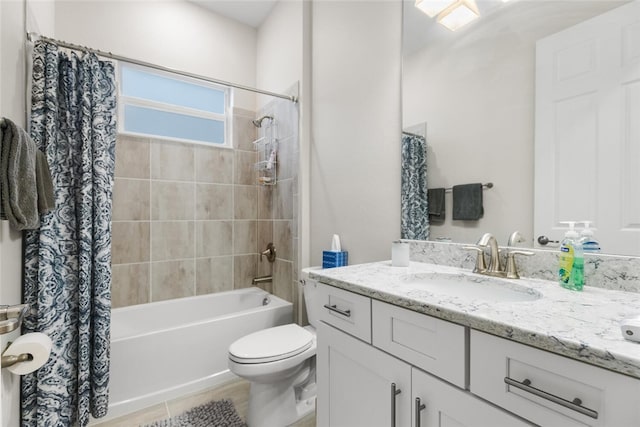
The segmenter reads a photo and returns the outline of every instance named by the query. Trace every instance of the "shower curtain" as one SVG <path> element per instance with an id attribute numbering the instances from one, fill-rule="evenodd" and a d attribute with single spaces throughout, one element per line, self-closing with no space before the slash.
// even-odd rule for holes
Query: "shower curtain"
<path id="1" fill-rule="evenodd" d="M 34 45 L 32 79 L 31 135 L 37 145 L 46 155 L 53 179 L 56 209 L 42 217 L 40 229 L 25 233 L 24 301 L 30 304 L 32 310 L 25 320 L 24 332 L 38 331 L 49 335 L 54 343 L 49 361 L 40 369 L 22 378 L 22 426 L 56 426 L 87 425 L 90 414 L 98 418 L 106 414 L 108 402 L 110 331 L 111 239 L 111 211 L 116 139 L 116 97 L 114 65 L 100 60 L 93 54 L 78 55 L 61 51 L 56 45 L 40 41 Z"/>
<path id="2" fill-rule="evenodd" d="M 425 137 L 403 133 L 402 138 L 401 173 L 401 237 L 404 239 L 427 240 L 429 236 L 429 226 L 426 175 L 427 171 L 426 162 L 426 142 Z"/>

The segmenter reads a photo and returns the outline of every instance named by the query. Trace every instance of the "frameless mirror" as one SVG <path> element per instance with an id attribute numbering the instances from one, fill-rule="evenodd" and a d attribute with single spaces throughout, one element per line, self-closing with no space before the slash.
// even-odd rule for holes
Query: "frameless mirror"
<path id="1" fill-rule="evenodd" d="M 544 0 L 476 0 L 480 18 L 453 32 L 415 7 L 415 0 L 404 0 L 403 29 L 403 130 L 409 134 L 426 136 L 426 186 L 431 189 L 444 188 L 444 215 L 438 219 L 438 199 L 428 227 L 428 239 L 468 243 L 476 241 L 484 232 L 492 232 L 503 245 L 511 233 L 517 229 L 525 238 L 524 246 L 554 247 L 553 240 L 561 240 L 566 227 L 558 223 L 565 220 L 592 220 L 604 252 L 640 256 L 640 139 L 640 126 L 630 119 L 640 114 L 640 1 Z M 494 184 L 481 192 L 484 212 L 477 221 L 452 220 L 452 186 L 469 183 Z M 546 236 L 551 243 L 543 246 L 537 242 L 539 236 Z M 403 199 L 408 197 L 408 186 L 403 186 Z M 612 69 L 609 63 L 628 67 Z M 607 79 L 622 76 L 614 84 Z"/>

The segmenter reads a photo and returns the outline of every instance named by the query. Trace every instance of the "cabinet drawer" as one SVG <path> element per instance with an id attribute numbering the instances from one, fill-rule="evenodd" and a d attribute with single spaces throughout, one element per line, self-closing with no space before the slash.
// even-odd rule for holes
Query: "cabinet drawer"
<path id="1" fill-rule="evenodd" d="M 640 411 L 637 404 L 637 398 L 640 394 L 640 380 L 616 373 L 548 352 L 472 330 L 470 344 L 470 388 L 471 392 L 490 401 L 539 425 L 584 426 L 640 426 Z"/>
<path id="2" fill-rule="evenodd" d="M 465 333 L 465 327 L 375 300 L 372 301 L 373 321 L 372 329 L 373 333 L 373 345 L 421 369 L 440 377 L 461 388 L 466 388 L 467 381 Z"/>
<path id="3" fill-rule="evenodd" d="M 320 315 L 319 313 L 320 320 L 362 340 L 371 344 L 371 302 L 370 298 L 324 284 L 319 283 L 317 292 Z"/>

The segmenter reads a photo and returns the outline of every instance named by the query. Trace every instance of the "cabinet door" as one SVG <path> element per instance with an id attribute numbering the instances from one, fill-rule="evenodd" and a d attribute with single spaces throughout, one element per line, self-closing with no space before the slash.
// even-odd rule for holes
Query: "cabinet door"
<path id="1" fill-rule="evenodd" d="M 419 427 L 527 427 L 532 426 L 507 412 L 495 407 L 463 390 L 459 389 L 417 369 L 413 368 L 412 377 L 412 426 Z M 423 409 L 416 408 L 417 404 L 424 405 Z"/>
<path id="2" fill-rule="evenodd" d="M 411 370 L 410 366 L 363 342 L 321 322 L 317 332 L 318 349 L 317 354 L 317 377 L 318 389 L 317 412 L 317 426 L 322 427 L 367 427 L 376 426 L 385 427 L 389 426 L 406 427 L 410 426 L 411 392 Z M 392 391 L 392 383 L 400 393 L 393 396 Z M 395 411 L 395 422 L 391 417 Z"/>

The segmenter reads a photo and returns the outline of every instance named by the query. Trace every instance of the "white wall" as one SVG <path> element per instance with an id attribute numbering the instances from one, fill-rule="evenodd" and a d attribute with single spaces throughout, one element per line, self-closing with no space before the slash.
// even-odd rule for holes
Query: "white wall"
<path id="1" fill-rule="evenodd" d="M 121 1 L 99 0 L 92 1 L 72 0 L 56 0 L 56 35 L 59 39 L 151 63 L 252 87 L 256 85 L 256 29 L 221 16 L 185 0 L 153 0 Z M 255 106 L 254 93 L 238 90 L 234 101 L 237 107 L 254 110 Z"/>
<path id="2" fill-rule="evenodd" d="M 311 215 L 311 265 L 321 264 L 322 250 L 329 249 L 332 233 L 341 235 L 344 249 L 349 251 L 349 263 L 353 264 L 390 258 L 391 241 L 400 236 L 400 168 L 401 98 L 401 35 L 402 13 L 400 1 L 351 1 L 335 2 L 315 1 L 312 10 L 312 130 L 310 191 Z"/>
<path id="3" fill-rule="evenodd" d="M 0 115 L 10 119 L 20 126 L 25 126 L 25 81 L 24 48 L 25 34 L 24 1 L 16 1 L 6 2 L 2 1 L 0 5 L 0 51 L 2 55 L 0 66 Z M 8 221 L 0 221 L 0 304 L 19 304 L 21 300 L 22 244 L 21 233 L 13 230 L 9 227 Z M 1 383 L 0 392 L 2 411 L 1 426 L 6 427 L 19 426 L 19 378 L 8 372 L 0 372 Z M 1 352 L 5 349 L 9 341 L 13 340 L 19 336 L 19 330 L 0 337 Z"/>
<path id="4" fill-rule="evenodd" d="M 527 239 L 532 239 L 533 227 L 533 146 L 534 44 L 529 40 L 505 37 L 490 37 L 454 48 L 450 45 L 429 47 L 403 60 L 403 126 L 427 122 L 427 148 L 428 188 L 436 188 L 476 182 L 493 182 L 495 187 L 484 191 L 484 217 L 477 221 L 451 221 L 452 201 L 451 193 L 446 193 L 446 223 L 431 225 L 431 238 L 449 237 L 458 242 L 476 241 L 484 232 L 492 232 L 503 244 L 512 231 L 519 230 Z"/>
<path id="5" fill-rule="evenodd" d="M 303 4 L 302 0 L 289 0 L 276 3 L 269 15 L 258 29 L 257 33 L 256 56 L 256 87 L 278 93 L 283 93 L 290 88 L 293 84 L 302 80 L 302 68 L 303 24 L 302 20 Z M 271 97 L 259 95 L 257 109 L 272 101 Z"/>

